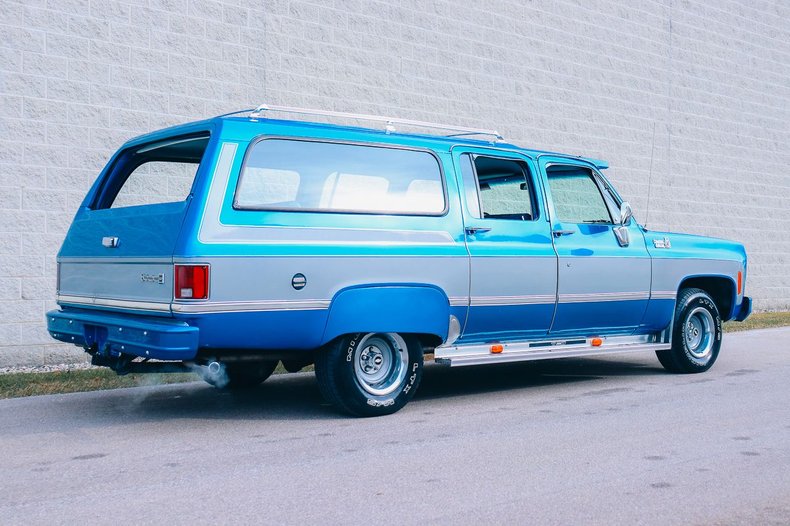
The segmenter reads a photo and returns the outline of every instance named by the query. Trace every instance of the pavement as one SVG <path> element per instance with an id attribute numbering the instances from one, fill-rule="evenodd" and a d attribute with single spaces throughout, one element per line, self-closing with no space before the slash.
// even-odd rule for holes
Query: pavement
<path id="1" fill-rule="evenodd" d="M 208 523 L 323 524 L 790 524 L 790 327 L 726 334 L 719 360 L 709 372 L 698 375 L 665 374 L 652 353 L 457 369 L 429 365 L 416 398 L 395 416 L 357 420 L 334 413 L 321 399 L 313 374 L 280 375 L 244 395 L 222 392 L 200 383 L 0 400 L 0 524 L 201 524 Z"/>

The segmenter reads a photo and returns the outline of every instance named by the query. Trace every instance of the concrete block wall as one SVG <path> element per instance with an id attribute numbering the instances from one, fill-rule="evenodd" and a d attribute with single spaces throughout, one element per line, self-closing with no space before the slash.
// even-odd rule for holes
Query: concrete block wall
<path id="1" fill-rule="evenodd" d="M 261 102 L 383 114 L 500 129 L 508 139 L 521 144 L 608 159 L 612 166 L 608 173 L 644 223 L 649 202 L 648 226 L 731 238 L 744 242 L 751 256 L 747 289 L 760 309 L 790 309 L 790 4 L 781 0 L 633 1 L 378 1 L 106 0 L 0 0 L 0 366 L 81 360 L 80 353 L 50 342 L 44 328 L 43 313 L 53 306 L 56 252 L 81 198 L 113 150 L 127 138 L 163 126 L 256 105 Z"/>

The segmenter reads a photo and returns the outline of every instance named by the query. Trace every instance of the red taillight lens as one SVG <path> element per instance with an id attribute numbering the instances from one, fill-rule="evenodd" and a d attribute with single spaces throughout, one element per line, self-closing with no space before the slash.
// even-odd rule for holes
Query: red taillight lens
<path id="1" fill-rule="evenodd" d="M 175 286 L 174 295 L 176 299 L 208 299 L 209 269 L 208 265 L 175 265 L 174 271 L 175 279 Z"/>

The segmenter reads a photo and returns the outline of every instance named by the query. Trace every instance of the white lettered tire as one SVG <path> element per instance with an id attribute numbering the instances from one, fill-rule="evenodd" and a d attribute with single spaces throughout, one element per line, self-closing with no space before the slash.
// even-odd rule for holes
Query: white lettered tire
<path id="1" fill-rule="evenodd" d="M 337 409 L 355 416 L 380 416 L 394 413 L 403 407 L 414 395 L 422 377 L 423 361 L 423 347 L 415 335 L 392 333 L 358 333 L 340 337 L 318 351 L 315 361 L 315 370 L 322 395 Z"/>
<path id="2" fill-rule="evenodd" d="M 718 356 L 721 344 L 722 332 L 722 321 L 716 304 L 705 291 L 695 288 L 688 288 L 680 291 L 677 301 L 672 336 L 672 349 L 663 351 L 657 351 L 657 355 L 662 365 L 669 371 L 677 373 L 697 373 L 707 371 L 715 362 Z"/>

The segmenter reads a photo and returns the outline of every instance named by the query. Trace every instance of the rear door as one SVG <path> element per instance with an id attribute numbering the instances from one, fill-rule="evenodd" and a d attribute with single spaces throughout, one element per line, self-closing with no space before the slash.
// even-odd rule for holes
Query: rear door
<path id="1" fill-rule="evenodd" d="M 551 239 L 550 228 L 535 169 L 530 159 L 517 153 L 483 148 L 453 148 L 454 161 L 462 177 L 464 205 L 464 221 L 471 268 L 469 315 L 461 337 L 462 342 L 489 341 L 508 341 L 546 336 L 549 329 L 555 307 L 557 276 L 557 262 Z"/>
<path id="2" fill-rule="evenodd" d="M 173 253 L 190 200 L 193 183 L 209 143 L 209 131 L 195 131 L 188 133 L 162 138 L 125 148 L 116 154 L 87 196 L 70 227 L 58 257 L 58 302 L 62 305 L 128 309 L 169 315 L 173 292 Z"/>

